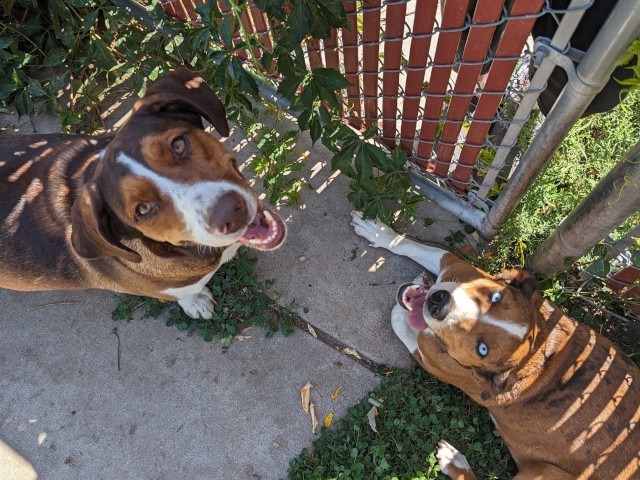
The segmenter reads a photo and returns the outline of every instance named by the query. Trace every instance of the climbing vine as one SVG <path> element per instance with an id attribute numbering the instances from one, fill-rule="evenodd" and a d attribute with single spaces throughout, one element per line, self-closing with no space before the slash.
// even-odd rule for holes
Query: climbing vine
<path id="1" fill-rule="evenodd" d="M 157 1 L 137 6 L 142 15 L 105 0 L 6 0 L 0 4 L 3 14 L 0 24 L 0 100 L 5 109 L 13 103 L 19 116 L 45 110 L 59 114 L 64 131 L 93 131 L 101 129 L 102 99 L 123 84 L 142 97 L 148 85 L 176 64 L 186 64 L 200 72 L 225 103 L 229 117 L 254 137 L 260 152 L 252 167 L 262 177 L 271 201 L 297 202 L 305 182 L 290 174 L 302 168 L 305 159 L 294 154 L 296 141 L 302 132 L 308 132 L 313 143 L 321 139 L 334 155 L 330 165 L 351 178 L 350 200 L 368 216 L 377 216 L 389 223 L 395 210 L 411 215 L 422 197 L 411 194 L 409 181 L 405 171 L 406 156 L 400 149 L 391 154 L 372 141 L 377 132 L 375 128 L 360 133 L 347 126 L 342 119 L 343 99 L 340 91 L 351 85 L 339 71 L 328 68 L 308 68 L 303 47 L 305 40 L 328 38 L 333 28 L 350 28 L 341 0 L 255 0 L 255 6 L 265 13 L 272 23 L 273 48 L 266 48 L 260 35 L 248 32 L 239 20 L 249 6 L 245 0 L 227 0 L 224 13 L 215 1 L 197 5 L 197 22 L 180 22 L 169 19 Z M 299 129 L 281 132 L 260 119 L 265 112 L 278 116 L 277 106 L 266 104 L 260 90 L 260 83 L 268 85 L 289 101 L 298 123 Z"/>

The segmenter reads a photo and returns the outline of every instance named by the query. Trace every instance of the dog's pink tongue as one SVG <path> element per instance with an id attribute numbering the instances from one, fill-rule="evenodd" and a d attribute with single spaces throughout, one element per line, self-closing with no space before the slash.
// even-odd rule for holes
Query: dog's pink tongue
<path id="1" fill-rule="evenodd" d="M 428 289 L 423 286 L 417 286 L 407 290 L 404 295 L 404 302 L 406 306 L 410 307 L 407 318 L 410 325 L 415 329 L 421 331 L 428 328 L 428 324 L 425 322 L 423 312 L 424 304 L 426 300 Z"/>

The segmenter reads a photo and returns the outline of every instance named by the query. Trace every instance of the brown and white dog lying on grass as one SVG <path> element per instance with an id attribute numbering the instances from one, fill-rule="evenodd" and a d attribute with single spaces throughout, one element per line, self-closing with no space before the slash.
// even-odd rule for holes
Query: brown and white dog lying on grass
<path id="1" fill-rule="evenodd" d="M 205 285 L 220 265 L 232 257 L 241 244 L 264 251 L 279 248 L 286 236 L 285 224 L 276 214 L 261 204 L 237 168 L 234 157 L 215 137 L 204 130 L 201 117 L 207 118 L 223 137 L 230 134 L 224 106 L 199 76 L 184 68 L 169 73 L 149 89 L 144 98 L 136 103 L 131 116 L 115 135 L 90 136 L 57 134 L 39 135 L 1 135 L 0 140 L 0 287 L 15 290 L 74 290 L 96 288 L 177 301 L 189 316 L 211 318 L 213 310 L 213 296 Z"/>
<path id="2" fill-rule="evenodd" d="M 363 219 L 358 213 L 353 213 L 353 223 L 356 233 L 371 241 L 372 245 L 412 259 L 437 276 L 433 285 L 424 285 L 421 276 L 399 289 L 398 303 L 392 310 L 392 328 L 422 367 L 442 381 L 456 386 L 489 411 L 500 434 L 518 466 L 517 479 L 640 479 L 640 370 L 622 351 L 605 338 L 568 317 L 553 303 L 545 299 L 537 292 L 535 278 L 521 269 L 507 270 L 494 278 L 451 253 L 398 236 L 386 226 Z M 464 456 L 445 441 L 439 443 L 438 456 L 442 471 L 453 479 L 468 480 L 476 478 Z"/>

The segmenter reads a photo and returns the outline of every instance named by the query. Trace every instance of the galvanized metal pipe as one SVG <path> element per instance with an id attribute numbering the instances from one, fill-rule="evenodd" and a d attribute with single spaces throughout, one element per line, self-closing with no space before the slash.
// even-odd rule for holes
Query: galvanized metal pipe
<path id="1" fill-rule="evenodd" d="M 545 240 L 528 260 L 527 265 L 537 272 L 550 274 L 564 269 L 567 261 L 573 261 L 584 255 L 598 242 L 602 240 L 626 219 L 640 209 L 640 142 L 638 142 L 626 155 L 598 184 L 570 215 L 564 219 L 552 235 Z"/>
<path id="2" fill-rule="evenodd" d="M 608 81 L 617 61 L 631 42 L 640 35 L 640 5 L 638 0 L 621 0 L 608 18 L 575 71 L 568 70 L 569 80 L 543 124 L 532 141 L 511 178 L 482 223 L 479 233 L 487 239 L 494 236 L 549 160 L 568 132 L 597 94 Z"/>
<path id="3" fill-rule="evenodd" d="M 418 192 L 441 207 L 473 227 L 478 231 L 485 216 L 485 213 L 473 207 L 466 201 L 457 196 L 452 192 L 445 188 L 439 186 L 429 180 L 422 174 L 412 170 L 410 173 L 410 177 L 414 186 Z"/>
<path id="4" fill-rule="evenodd" d="M 523 126 L 528 119 L 542 91 L 546 86 L 548 80 L 556 66 L 548 56 L 544 56 L 533 77 L 527 90 L 524 94 L 507 130 L 497 150 L 491 165 L 478 191 L 478 195 L 482 200 L 487 197 L 499 173 L 504 165 L 513 146 L 516 142 Z M 585 12 L 585 8 L 591 5 L 594 0 L 572 0 L 559 26 L 550 42 L 551 47 L 561 51 L 565 50 L 570 40 Z M 534 47 L 534 52 L 539 51 L 541 42 L 537 41 Z"/>

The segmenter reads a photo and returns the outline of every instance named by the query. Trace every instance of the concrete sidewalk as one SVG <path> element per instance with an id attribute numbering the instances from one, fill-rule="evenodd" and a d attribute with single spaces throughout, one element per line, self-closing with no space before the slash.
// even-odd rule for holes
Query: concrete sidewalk
<path id="1" fill-rule="evenodd" d="M 321 423 L 330 411 L 337 419 L 379 383 L 375 375 L 348 355 L 300 330 L 286 338 L 279 335 L 269 339 L 256 330 L 247 341 L 235 341 L 225 354 L 217 342 L 208 343 L 166 327 L 163 319 L 128 323 L 111 321 L 112 293 L 102 291 L 25 293 L 0 291 L 0 439 L 0 479 L 34 478 L 67 480 L 80 479 L 277 479 L 286 477 L 288 463 L 320 435 L 312 433 L 310 417 L 301 410 L 299 390 L 308 380 L 314 385 L 310 393 Z M 412 262 L 372 248 L 354 234 L 349 223 L 351 207 L 346 198 L 349 180 L 329 170 L 330 154 L 318 143 L 312 150 L 304 137 L 297 146 L 298 153 L 310 150 L 304 176 L 314 188 L 304 192 L 301 204 L 278 209 L 290 228 L 287 244 L 275 253 L 258 253 L 257 274 L 264 279 L 275 279 L 273 290 L 285 307 L 295 300 L 299 315 L 317 329 L 377 363 L 399 366 L 411 366 L 412 360 L 388 324 L 397 285 L 414 278 L 421 269 Z M 55 131 L 57 123 L 49 117 L 23 118 L 0 114 L 0 125 L 25 133 Z M 433 225 L 420 238 L 439 242 L 460 224 L 436 206 L 426 205 L 428 217 L 447 220 Z M 237 127 L 225 143 L 246 166 L 255 150 Z M 330 399 L 337 387 L 343 387 L 337 399 Z"/>

